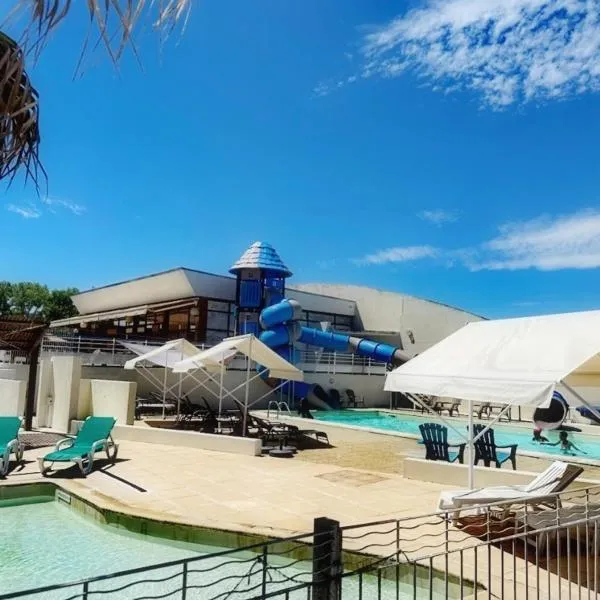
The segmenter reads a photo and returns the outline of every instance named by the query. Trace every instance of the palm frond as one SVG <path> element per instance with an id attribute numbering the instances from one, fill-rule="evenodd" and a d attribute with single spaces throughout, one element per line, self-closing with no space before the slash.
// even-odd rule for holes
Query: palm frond
<path id="1" fill-rule="evenodd" d="M 135 27 L 142 16 L 150 16 L 155 29 L 168 33 L 179 23 L 186 24 L 193 0 L 13 0 L 14 5 L 1 29 L 5 28 L 10 20 L 25 16 L 21 39 L 17 42 L 0 31 L 0 180 L 12 180 L 20 170 L 38 186 L 40 173 L 46 175 L 39 158 L 40 131 L 39 120 L 39 98 L 25 70 L 25 57 L 32 54 L 36 58 L 52 31 L 77 7 L 87 11 L 91 26 L 97 32 L 100 43 L 104 45 L 112 61 L 116 64 L 129 44 L 133 46 L 132 37 Z M 88 45 L 89 40 L 85 39 L 82 57 Z"/>
<path id="2" fill-rule="evenodd" d="M 132 35 L 141 17 L 147 13 L 152 21 L 154 28 L 168 33 L 179 23 L 185 25 L 190 12 L 193 0 L 42 0 L 15 0 L 16 4 L 10 16 L 25 13 L 28 21 L 24 29 L 24 36 L 20 43 L 22 48 L 37 54 L 44 45 L 50 34 L 70 13 L 75 7 L 87 10 L 90 23 L 95 29 L 101 42 L 105 47 L 113 62 L 117 63 L 128 44 L 132 43 Z"/>
<path id="3" fill-rule="evenodd" d="M 14 40 L 0 32 L 0 180 L 8 178 L 10 182 L 19 170 L 24 170 L 26 178 L 31 178 L 37 187 L 39 171 L 44 172 L 38 153 L 40 140 L 39 127 L 39 108 L 38 93 L 33 87 L 25 70 L 23 51 Z"/>

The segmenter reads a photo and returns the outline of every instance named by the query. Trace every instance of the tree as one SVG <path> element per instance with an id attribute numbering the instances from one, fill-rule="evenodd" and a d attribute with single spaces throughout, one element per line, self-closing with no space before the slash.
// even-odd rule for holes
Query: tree
<path id="1" fill-rule="evenodd" d="M 71 297 L 79 292 L 76 288 L 69 288 L 62 290 L 51 290 L 45 310 L 45 317 L 47 321 L 51 321 L 74 316 L 78 314 L 78 312 L 71 299 Z"/>
<path id="2" fill-rule="evenodd" d="M 2 29 L 17 16 L 24 18 L 25 25 L 17 42 L 0 30 L 0 180 L 7 178 L 10 182 L 21 171 L 38 186 L 40 172 L 45 174 L 39 155 L 40 136 L 39 107 L 39 97 L 25 69 L 25 59 L 29 56 L 36 60 L 50 34 L 76 7 L 88 11 L 90 21 L 95 27 L 96 41 L 85 39 L 82 56 L 88 46 L 93 47 L 99 42 L 105 47 L 113 63 L 117 64 L 128 44 L 133 47 L 132 36 L 136 25 L 142 17 L 154 13 L 153 24 L 155 28 L 168 33 L 178 22 L 187 20 L 193 0 L 163 0 L 156 2 L 148 0 L 72 0 L 13 0 L 13 9 L 9 11 L 9 19 L 2 25 Z"/>
<path id="3" fill-rule="evenodd" d="M 45 285 L 32 282 L 26 282 L 12 283 L 4 281 L 0 283 L 0 315 L 23 315 L 33 319 L 48 321 L 75 316 L 77 311 L 70 297 L 79 291 L 74 288 L 51 290 Z"/>

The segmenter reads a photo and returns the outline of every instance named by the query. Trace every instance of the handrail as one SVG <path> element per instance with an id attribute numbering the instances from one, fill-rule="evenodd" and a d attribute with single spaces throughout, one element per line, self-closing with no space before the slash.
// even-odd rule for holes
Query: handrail
<path id="1" fill-rule="evenodd" d="M 271 406 L 274 405 L 277 411 L 277 417 L 279 417 L 279 404 L 276 400 L 273 400 L 269 401 L 267 409 L 267 419 L 271 418 L 270 417 L 270 414 Z"/>
<path id="2" fill-rule="evenodd" d="M 287 402 L 285 401 L 281 401 L 278 403 L 278 407 L 279 411 L 283 411 L 284 410 L 291 416 L 292 414 L 289 406 Z"/>
<path id="3" fill-rule="evenodd" d="M 267 413 L 267 419 L 271 418 L 270 417 L 270 409 L 273 404 L 277 410 L 276 418 L 279 418 L 281 414 L 285 409 L 289 416 L 292 416 L 292 413 L 288 404 L 286 401 L 280 401 L 272 400 L 268 402 Z"/>

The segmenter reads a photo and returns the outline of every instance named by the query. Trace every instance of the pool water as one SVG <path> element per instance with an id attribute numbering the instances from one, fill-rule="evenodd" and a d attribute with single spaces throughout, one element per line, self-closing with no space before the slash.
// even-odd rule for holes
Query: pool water
<path id="1" fill-rule="evenodd" d="M 313 416 L 321 421 L 409 434 L 420 437 L 419 425 L 425 422 L 441 422 L 432 415 L 424 416 L 401 414 L 394 414 L 378 411 L 366 411 L 340 410 L 338 411 L 314 411 Z M 518 444 L 518 451 L 544 453 L 555 456 L 565 456 L 558 446 L 550 446 L 532 441 L 533 423 L 530 429 L 503 423 L 495 423 L 493 427 L 497 444 L 501 445 Z M 569 432 L 569 438 L 582 452 L 574 452 L 571 456 L 600 460 L 600 436 L 587 435 L 577 432 Z M 558 442 L 558 431 L 545 431 L 544 436 L 551 442 Z M 454 443 L 461 441 L 455 431 L 449 428 L 449 442 Z M 453 421 L 454 426 L 460 431 L 466 429 L 467 421 Z"/>
<path id="2" fill-rule="evenodd" d="M 82 516 L 63 503 L 44 497 L 27 499 L 26 504 L 0 503 L 0 599 L 9 593 L 76 581 L 126 570 L 211 554 L 228 549 L 211 546 L 172 542 L 128 532 L 104 525 Z M 256 555 L 247 551 L 225 556 L 215 556 L 189 564 L 187 599 L 222 598 L 230 597 L 240 600 L 256 597 L 260 593 L 263 568 Z M 182 566 L 176 565 L 134 575 L 122 576 L 90 583 L 89 592 L 105 591 L 92 597 L 123 600 L 153 597 L 179 597 L 181 592 L 175 593 L 182 583 Z M 269 561 L 267 592 L 311 580 L 311 563 L 273 557 Z M 363 578 L 361 591 L 356 577 L 343 579 L 344 599 L 377 597 L 378 582 L 373 576 L 367 576 Z M 48 600 L 62 600 L 82 593 L 80 584 L 74 587 L 23 597 Z M 396 598 L 396 582 L 383 579 L 381 583 L 381 598 Z M 400 583 L 400 598 L 414 598 L 412 580 L 408 577 Z M 301 589 L 284 596 L 292 600 L 306 600 L 307 589 Z M 439 589 L 430 598 L 440 600 L 446 597 Z"/>

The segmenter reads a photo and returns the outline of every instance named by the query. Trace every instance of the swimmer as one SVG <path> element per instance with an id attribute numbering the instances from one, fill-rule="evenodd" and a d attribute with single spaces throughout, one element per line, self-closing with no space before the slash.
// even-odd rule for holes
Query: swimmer
<path id="1" fill-rule="evenodd" d="M 546 438 L 546 437 L 542 435 L 542 430 L 543 429 L 535 427 L 533 431 L 533 437 L 532 441 L 535 442 L 546 443 L 550 441 Z"/>
<path id="2" fill-rule="evenodd" d="M 559 441 L 555 442 L 556 443 L 542 442 L 546 445 L 552 446 L 556 446 L 560 444 L 561 450 L 564 454 L 575 454 L 575 452 L 579 452 L 583 454 L 587 454 L 586 452 L 580 449 L 573 443 L 568 439 L 568 433 L 565 431 L 560 431 L 559 436 Z"/>

